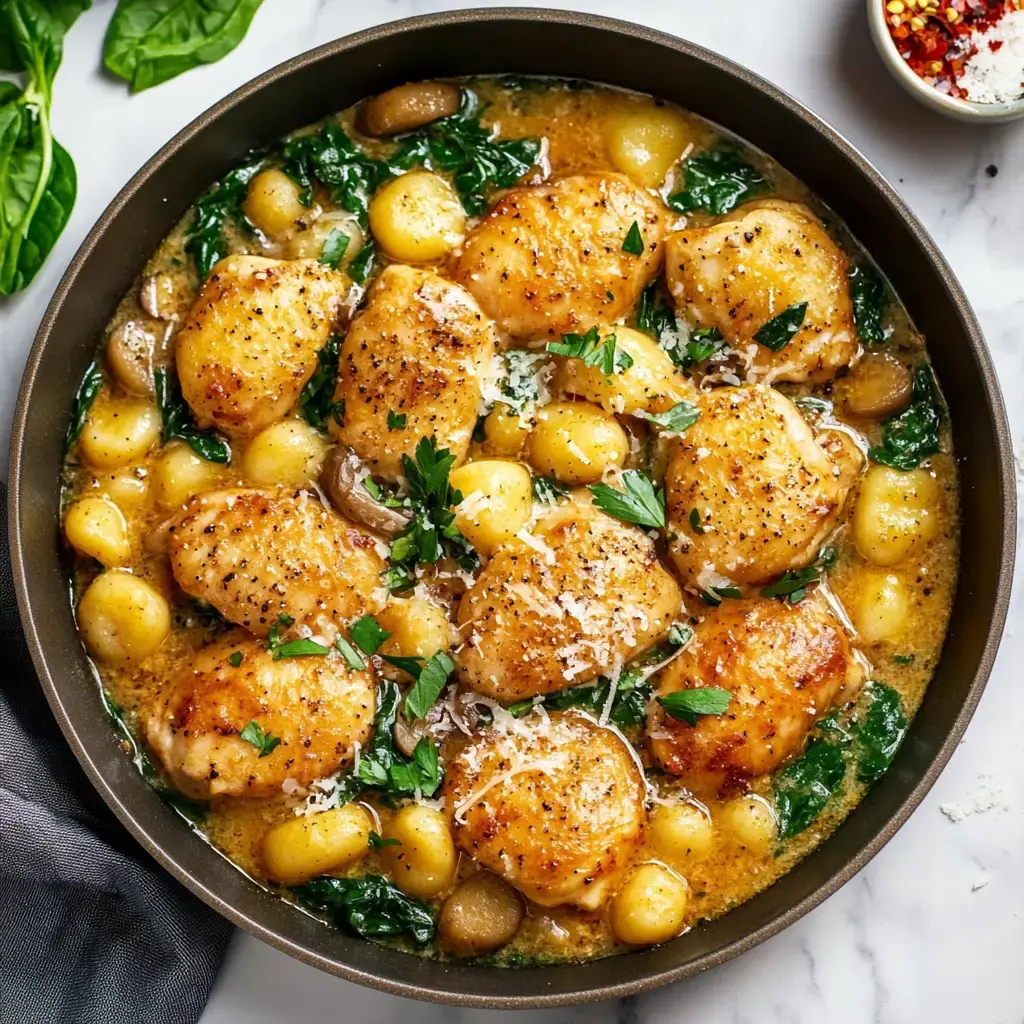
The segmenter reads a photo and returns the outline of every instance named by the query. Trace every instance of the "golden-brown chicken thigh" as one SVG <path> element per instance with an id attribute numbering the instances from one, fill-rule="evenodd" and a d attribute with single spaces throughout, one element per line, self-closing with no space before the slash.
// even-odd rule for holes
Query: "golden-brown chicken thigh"
<path id="1" fill-rule="evenodd" d="M 776 770 L 801 748 L 809 729 L 838 702 L 852 698 L 863 680 L 863 670 L 854 657 L 847 636 L 824 596 L 818 590 L 797 604 L 771 599 L 727 600 L 707 613 L 689 646 L 656 677 L 658 697 L 683 689 L 718 686 L 733 695 L 725 714 L 700 716 L 692 726 L 665 713 L 655 701 L 650 705 L 648 726 L 652 753 L 664 770 L 681 778 L 689 789 L 705 799 L 742 789 L 750 779 Z"/>
<path id="2" fill-rule="evenodd" d="M 791 401 L 773 388 L 761 386 L 716 389 L 702 396 L 698 421 L 674 443 L 665 479 L 671 558 L 686 584 L 704 587 L 700 577 L 713 571 L 737 582 L 755 584 L 813 562 L 824 539 L 834 527 L 850 482 L 815 439 L 813 432 Z M 690 519 L 696 510 L 697 528 Z"/>
<path id="3" fill-rule="evenodd" d="M 259 637 L 266 637 L 281 615 L 294 619 L 297 626 L 306 626 L 329 644 L 351 619 L 380 609 L 385 595 L 378 575 L 386 566 L 375 550 L 375 540 L 322 505 L 316 498 L 305 492 L 231 489 L 207 492 L 192 499 L 175 518 L 169 533 L 168 551 L 175 579 L 185 592 L 213 606 L 228 620 L 243 626 Z"/>
<path id="4" fill-rule="evenodd" d="M 317 354 L 329 337 L 347 287 L 345 277 L 314 260 L 279 261 L 257 256 L 233 255 L 218 262 L 203 285 L 177 338 L 176 362 L 183 395 L 201 427 L 214 427 L 233 437 L 245 437 L 286 416 L 317 366 Z"/>
<path id="5" fill-rule="evenodd" d="M 653 542 L 643 531 L 604 514 L 591 506 L 567 503 L 541 517 L 524 540 L 521 535 L 500 546 L 460 602 L 457 620 L 463 644 L 455 660 L 461 679 L 475 691 L 508 703 L 584 683 L 642 654 L 664 637 L 681 612 L 681 592 L 675 580 L 659 563 Z"/>
<path id="6" fill-rule="evenodd" d="M 344 402 L 343 422 L 332 427 L 340 440 L 354 450 L 379 475 L 395 480 L 402 474 L 401 455 L 411 455 L 420 438 L 433 437 L 438 448 L 449 448 L 460 462 L 467 452 L 480 407 L 482 378 L 493 370 L 497 339 L 491 321 L 482 314 L 476 300 L 466 290 L 430 271 L 394 264 L 384 270 L 370 292 L 367 306 L 351 325 L 341 351 L 338 382 L 333 400 Z M 403 428 L 388 427 L 388 413 L 407 417 Z"/>
<path id="7" fill-rule="evenodd" d="M 806 206 L 781 200 L 766 200 L 742 206 L 727 218 L 707 227 L 687 227 L 666 238 L 666 279 L 678 310 L 691 322 L 719 329 L 730 346 L 741 351 L 741 359 L 750 365 L 748 378 L 767 383 L 775 381 L 828 381 L 857 355 L 858 348 L 848 291 L 847 258 Z M 790 306 L 808 303 L 802 326 L 785 347 L 777 352 L 757 342 L 754 335 L 761 327 Z"/>
<path id="8" fill-rule="evenodd" d="M 600 906 L 640 845 L 645 817 L 646 784 L 633 751 L 617 732 L 601 727 L 581 713 L 537 713 L 517 722 L 505 714 L 490 728 L 473 738 L 447 766 L 444 795 L 457 846 L 543 907 L 571 903 L 590 910 Z"/>
<path id="9" fill-rule="evenodd" d="M 262 643 L 242 630 L 234 630 L 197 652 L 144 721 L 145 737 L 175 784 L 185 794 L 200 799 L 223 795 L 250 797 L 278 794 L 287 778 L 304 786 L 352 761 L 355 743 L 365 744 L 371 732 L 375 708 L 375 684 L 371 670 L 352 671 L 337 652 L 322 656 L 275 659 Z M 240 736 L 253 721 L 260 730 L 251 740 Z"/>
<path id="10" fill-rule="evenodd" d="M 467 237 L 454 270 L 454 277 L 475 295 L 481 306 L 505 333 L 524 339 L 548 338 L 620 319 L 631 310 L 643 288 L 656 276 L 662 261 L 666 211 L 653 197 L 620 174 L 581 174 L 542 185 L 517 188 L 505 194 Z M 639 256 L 623 251 L 623 244 L 634 222 L 638 225 L 645 248 Z"/>

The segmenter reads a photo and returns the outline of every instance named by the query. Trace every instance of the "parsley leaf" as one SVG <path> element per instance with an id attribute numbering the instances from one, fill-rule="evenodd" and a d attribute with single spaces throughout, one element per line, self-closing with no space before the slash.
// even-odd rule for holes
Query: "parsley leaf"
<path id="1" fill-rule="evenodd" d="M 260 725 L 255 720 L 251 720 L 240 733 L 240 738 L 254 746 L 259 752 L 259 757 L 263 758 L 272 753 L 281 742 L 280 738 L 269 733 L 265 733 Z"/>
<path id="2" fill-rule="evenodd" d="M 777 352 L 784 348 L 801 328 L 809 304 L 805 301 L 790 306 L 782 312 L 762 325 L 754 334 L 754 339 L 765 347 Z"/>
<path id="3" fill-rule="evenodd" d="M 370 848 L 378 849 L 388 847 L 399 846 L 403 845 L 400 840 L 393 838 L 385 838 L 375 831 L 371 830 L 368 835 L 368 840 Z"/>
<path id="4" fill-rule="evenodd" d="M 562 334 L 562 342 L 548 342 L 546 348 L 548 352 L 569 357 L 582 359 L 585 366 L 592 368 L 597 366 L 604 375 L 608 376 L 628 370 L 633 364 L 633 358 L 626 352 L 618 348 L 615 333 L 609 334 L 602 342 L 597 327 L 592 327 L 584 335 L 574 334 Z"/>
<path id="5" fill-rule="evenodd" d="M 335 640 L 335 645 L 349 669 L 356 671 L 365 670 L 367 666 L 365 661 L 356 648 L 347 640 L 339 634 Z"/>
<path id="6" fill-rule="evenodd" d="M 376 247 L 373 239 L 369 238 L 350 262 L 347 269 L 349 277 L 357 284 L 363 284 L 372 271 L 376 255 Z"/>
<path id="7" fill-rule="evenodd" d="M 716 147 L 689 158 L 683 166 L 683 189 L 669 196 L 666 201 L 669 207 L 678 212 L 702 210 L 715 216 L 721 216 L 768 187 L 765 178 L 751 165 L 743 160 L 735 150 L 727 147 Z"/>
<path id="8" fill-rule="evenodd" d="M 327 266 L 332 269 L 338 268 L 350 243 L 350 236 L 338 229 L 332 229 L 324 241 L 319 261 L 323 265 Z"/>
<path id="9" fill-rule="evenodd" d="M 684 399 L 665 412 L 657 413 L 648 413 L 642 410 L 638 411 L 637 415 L 663 428 L 667 433 L 682 433 L 694 424 L 699 417 L 699 411 L 697 407 Z"/>
<path id="10" fill-rule="evenodd" d="M 231 666 L 236 668 L 240 666 L 243 660 L 243 651 L 236 651 L 228 656 L 228 661 Z"/>
<path id="11" fill-rule="evenodd" d="M 566 496 L 570 493 L 570 489 L 553 478 L 544 476 L 534 477 L 532 486 L 534 499 L 537 501 L 555 505 L 559 499 Z"/>
<path id="12" fill-rule="evenodd" d="M 645 249 L 645 244 L 639 226 L 638 222 L 634 220 L 621 246 L 622 250 L 627 253 L 636 256 L 642 255 Z"/>
<path id="13" fill-rule="evenodd" d="M 539 383 L 536 373 L 536 364 L 545 360 L 544 354 L 520 349 L 513 349 L 504 353 L 503 358 L 505 363 L 507 375 L 499 384 L 502 397 L 501 401 L 515 413 L 521 413 L 530 405 L 538 401 L 540 397 Z"/>
<path id="14" fill-rule="evenodd" d="M 894 654 L 891 659 L 893 663 L 900 665 L 907 665 L 915 663 L 916 658 L 914 654 Z"/>
<path id="15" fill-rule="evenodd" d="M 427 797 L 433 796 L 441 782 L 441 776 L 437 744 L 428 736 L 423 736 L 415 746 L 411 762 L 395 762 L 390 769 L 390 790 L 405 793 L 421 793 Z"/>
<path id="16" fill-rule="evenodd" d="M 62 454 L 65 458 L 82 433 L 90 409 L 102 386 L 103 380 L 102 368 L 94 361 L 88 368 L 75 394 L 72 415 L 66 431 L 63 446 Z"/>
<path id="17" fill-rule="evenodd" d="M 683 623 L 676 622 L 671 625 L 667 638 L 669 644 L 675 648 L 686 646 L 693 638 L 694 632 L 691 627 Z"/>
<path id="18" fill-rule="evenodd" d="M 274 661 L 292 657 L 321 656 L 328 654 L 331 648 L 307 638 L 299 638 L 294 640 L 276 644 L 270 648 Z"/>
<path id="19" fill-rule="evenodd" d="M 685 346 L 681 359 L 680 364 L 683 369 L 688 369 L 692 366 L 706 361 L 724 352 L 728 347 L 720 331 L 717 327 L 698 329 L 691 334 Z"/>
<path id="20" fill-rule="evenodd" d="M 665 335 L 678 329 L 677 319 L 673 310 L 668 306 L 658 302 L 659 287 L 658 282 L 653 282 L 642 291 L 635 319 L 637 329 L 653 337 L 656 341 L 661 342 Z"/>
<path id="21" fill-rule="evenodd" d="M 698 688 L 679 690 L 657 698 L 658 702 L 671 717 L 693 726 L 697 724 L 698 716 L 713 715 L 721 715 L 727 711 L 733 695 L 729 691 L 715 687 L 702 687 Z"/>
<path id="22" fill-rule="evenodd" d="M 848 274 L 849 289 L 856 331 L 859 338 L 867 344 L 882 342 L 886 339 L 883 324 L 883 314 L 886 302 L 886 291 L 884 282 L 873 266 L 866 262 L 859 262 L 852 267 Z"/>
<path id="23" fill-rule="evenodd" d="M 407 413 L 397 413 L 393 410 L 389 410 L 387 416 L 387 427 L 389 432 L 396 430 L 405 430 L 407 422 Z"/>
<path id="24" fill-rule="evenodd" d="M 356 621 L 350 628 L 350 635 L 355 644 L 366 654 L 373 655 L 379 648 L 392 634 L 381 627 L 371 615 L 365 615 Z"/>
<path id="25" fill-rule="evenodd" d="M 792 604 L 796 604 L 805 598 L 810 587 L 820 581 L 824 572 L 833 570 L 839 554 L 833 546 L 827 546 L 821 549 L 814 563 L 799 570 L 787 570 L 776 582 L 760 590 L 760 596 L 767 598 L 779 598 Z"/>
<path id="26" fill-rule="evenodd" d="M 652 481 L 642 473 L 635 470 L 626 470 L 622 475 L 625 492 L 603 483 L 591 485 L 589 489 L 594 499 L 595 506 L 608 514 L 627 522 L 650 528 L 663 528 L 665 524 L 665 498 L 663 489 L 656 491 Z"/>
<path id="27" fill-rule="evenodd" d="M 453 660 L 445 652 L 437 652 L 427 660 L 422 667 L 411 673 L 416 681 L 406 696 L 404 708 L 406 718 L 410 720 L 424 718 L 433 706 L 455 668 Z"/>
<path id="28" fill-rule="evenodd" d="M 155 392 L 162 423 L 162 439 L 164 443 L 177 439 L 186 443 L 200 457 L 214 463 L 223 464 L 230 461 L 230 449 L 225 441 L 210 432 L 200 430 L 195 424 L 191 410 L 184 400 L 176 376 L 172 376 L 162 366 L 154 371 Z"/>
<path id="29" fill-rule="evenodd" d="M 739 588 L 730 586 L 716 586 L 714 587 L 709 587 L 700 591 L 701 597 L 704 602 L 710 606 L 717 607 L 721 605 L 723 599 L 741 599 L 743 595 Z"/>
<path id="30" fill-rule="evenodd" d="M 301 391 L 298 404 L 301 414 L 310 425 L 321 431 L 326 431 L 330 420 L 333 419 L 340 424 L 344 417 L 345 408 L 343 399 L 334 403 L 333 396 L 337 384 L 340 349 L 343 340 L 339 335 L 333 334 L 318 352 L 318 366 Z"/>
<path id="31" fill-rule="evenodd" d="M 927 364 L 921 364 L 914 372 L 912 402 L 903 412 L 883 422 L 882 427 L 883 442 L 880 446 L 872 447 L 868 454 L 872 460 L 898 470 L 907 471 L 918 467 L 923 459 L 940 451 L 940 430 L 944 414 L 932 371 Z"/>
<path id="32" fill-rule="evenodd" d="M 702 526 L 700 513 L 698 509 L 695 507 L 691 509 L 689 517 L 690 526 L 694 533 L 701 535 L 705 532 L 704 527 Z"/>

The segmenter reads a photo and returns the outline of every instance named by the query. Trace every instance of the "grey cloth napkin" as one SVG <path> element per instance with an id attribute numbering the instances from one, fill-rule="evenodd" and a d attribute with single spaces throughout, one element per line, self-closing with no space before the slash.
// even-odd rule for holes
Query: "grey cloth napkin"
<path id="1" fill-rule="evenodd" d="M 7 537 L 6 489 L 0 484 L 0 751 L 0 1024 L 194 1024 L 201 1014 L 225 951 L 232 926 L 197 900 L 150 859 L 102 803 L 66 745 L 39 687 L 22 633 L 13 589 Z"/>

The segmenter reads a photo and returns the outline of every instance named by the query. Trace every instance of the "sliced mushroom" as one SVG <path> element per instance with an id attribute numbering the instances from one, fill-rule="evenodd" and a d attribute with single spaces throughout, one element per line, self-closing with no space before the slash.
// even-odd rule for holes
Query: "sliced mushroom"
<path id="1" fill-rule="evenodd" d="M 359 128 L 364 134 L 374 137 L 388 136 L 406 132 L 457 112 L 461 105 L 462 96 L 459 87 L 448 83 L 434 82 L 420 82 L 398 86 L 366 101 L 359 112 Z"/>
<path id="2" fill-rule="evenodd" d="M 340 445 L 332 450 L 325 460 L 319 479 L 321 487 L 337 511 L 345 517 L 385 536 L 392 537 L 401 532 L 408 524 L 409 518 L 398 510 L 387 507 L 376 501 L 365 488 L 364 482 L 370 474 L 357 455 L 351 449 Z"/>
<path id="3" fill-rule="evenodd" d="M 901 412 L 910 402 L 912 395 L 912 375 L 903 363 L 887 353 L 877 352 L 866 355 L 836 386 L 836 391 L 841 397 L 845 410 L 856 416 L 874 419 L 880 419 Z"/>
<path id="4" fill-rule="evenodd" d="M 145 278 L 140 286 L 139 299 L 140 304 L 146 313 L 158 320 L 167 321 L 173 321 L 178 319 L 178 301 L 177 290 L 173 280 L 169 275 L 161 274 L 154 274 Z"/>
<path id="5" fill-rule="evenodd" d="M 154 391 L 153 361 L 158 338 L 163 334 L 163 329 L 159 324 L 143 321 L 129 320 L 115 328 L 109 336 L 106 348 L 107 361 L 111 371 L 120 384 L 129 392 L 141 395 L 152 395 Z"/>

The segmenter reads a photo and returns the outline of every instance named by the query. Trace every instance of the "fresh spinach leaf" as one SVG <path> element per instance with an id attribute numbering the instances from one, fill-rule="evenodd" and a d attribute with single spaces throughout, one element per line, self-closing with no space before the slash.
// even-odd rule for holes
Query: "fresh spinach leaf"
<path id="1" fill-rule="evenodd" d="M 243 163 L 229 172 L 196 202 L 192 221 L 186 232 L 185 251 L 192 255 L 200 278 L 205 279 L 217 263 L 230 252 L 225 236 L 225 226 L 232 222 L 249 225 L 242 208 L 250 180 L 262 169 L 265 162 L 264 154 L 253 152 L 248 155 Z"/>
<path id="2" fill-rule="evenodd" d="M 774 783 L 775 795 L 775 808 L 778 820 L 778 835 L 780 839 L 790 838 L 806 830 L 816 819 L 841 786 L 845 777 L 847 764 L 842 744 L 823 738 L 816 738 L 811 740 L 802 756 L 775 775 Z"/>
<path id="3" fill-rule="evenodd" d="M 281 739 L 269 733 L 265 733 L 261 726 L 255 720 L 251 720 L 239 734 L 241 739 L 249 743 L 259 751 L 259 758 L 265 757 L 272 753 L 281 743 Z"/>
<path id="4" fill-rule="evenodd" d="M 886 294 L 885 285 L 881 277 L 870 263 L 863 261 L 853 265 L 848 274 L 849 290 L 857 336 L 867 344 L 882 342 L 886 339 L 883 323 L 883 314 L 886 302 Z"/>
<path id="5" fill-rule="evenodd" d="M 372 239 L 368 239 L 348 265 L 347 271 L 350 278 L 357 284 L 363 284 L 372 271 L 376 255 L 376 248 Z"/>
<path id="6" fill-rule="evenodd" d="M 551 477 L 540 476 L 534 478 L 532 487 L 534 500 L 549 504 L 556 505 L 560 498 L 567 497 L 571 490 Z"/>
<path id="7" fill-rule="evenodd" d="M 719 716 L 727 711 L 733 695 L 729 691 L 715 687 L 700 687 L 675 691 L 657 699 L 659 703 L 669 715 L 692 726 L 696 726 L 699 716 Z"/>
<path id="8" fill-rule="evenodd" d="M 683 189 L 667 197 L 667 204 L 679 213 L 701 210 L 716 216 L 722 215 L 761 192 L 768 186 L 762 175 L 733 149 L 725 147 L 716 147 L 689 158 L 683 165 Z"/>
<path id="9" fill-rule="evenodd" d="M 76 392 L 74 400 L 71 419 L 66 430 L 63 446 L 63 455 L 65 458 L 80 436 L 87 420 L 90 409 L 102 386 L 103 381 L 102 370 L 97 363 L 93 361 L 87 370 Z"/>
<path id="10" fill-rule="evenodd" d="M 350 242 L 350 236 L 338 229 L 334 229 L 326 236 L 318 262 L 336 270 L 340 265 Z"/>
<path id="11" fill-rule="evenodd" d="M 334 402 L 333 397 L 337 383 L 340 349 L 343 340 L 339 335 L 333 334 L 318 352 L 318 366 L 303 388 L 299 398 L 299 409 L 305 420 L 312 426 L 321 431 L 326 431 L 332 418 L 339 423 L 343 421 L 345 410 L 344 399 Z"/>
<path id="12" fill-rule="evenodd" d="M 176 378 L 163 368 L 157 368 L 154 373 L 155 390 L 162 423 L 162 439 L 164 443 L 178 439 L 188 444 L 196 454 L 210 462 L 222 464 L 230 461 L 230 449 L 225 441 L 209 432 L 203 431 L 195 426 L 190 409 L 183 398 Z"/>
<path id="13" fill-rule="evenodd" d="M 791 305 L 781 313 L 764 324 L 754 333 L 754 339 L 766 348 L 776 352 L 784 348 L 800 329 L 805 317 L 808 306 L 807 301 Z"/>
<path id="14" fill-rule="evenodd" d="M 622 250 L 628 254 L 637 256 L 642 255 L 645 249 L 645 244 L 637 221 L 634 220 L 622 244 Z"/>
<path id="15" fill-rule="evenodd" d="M 540 154 L 541 140 L 532 138 L 502 140 L 495 137 L 495 131 L 480 124 L 477 99 L 472 91 L 463 89 L 463 105 L 456 114 L 438 120 L 403 137 L 391 164 L 404 169 L 421 164 L 432 170 L 450 172 L 466 212 L 473 216 L 484 213 L 492 190 L 513 186 L 535 165 Z"/>
<path id="16" fill-rule="evenodd" d="M 651 480 L 642 473 L 635 470 L 626 470 L 622 475 L 625 492 L 603 483 L 591 485 L 589 489 L 594 499 L 594 505 L 608 514 L 627 522 L 650 528 L 663 528 L 665 524 L 665 499 L 663 490 L 656 490 Z"/>
<path id="17" fill-rule="evenodd" d="M 582 360 L 585 366 L 592 368 L 597 367 L 604 374 L 608 376 L 628 370 L 633 364 L 633 359 L 626 351 L 617 348 L 616 336 L 613 332 L 601 340 L 597 327 L 592 327 L 584 334 L 562 334 L 562 342 L 550 342 L 545 346 L 548 352 Z"/>
<path id="18" fill-rule="evenodd" d="M 383 875 L 365 875 L 360 877 L 342 878 L 324 875 L 289 890 L 298 900 L 311 907 L 329 912 L 338 924 L 365 938 L 377 938 L 408 934 L 415 944 L 424 945 L 433 939 L 435 932 L 433 912 L 429 905 L 406 895 Z"/>
<path id="19" fill-rule="evenodd" d="M 406 719 L 424 719 L 433 706 L 444 687 L 455 666 L 451 658 L 445 652 L 437 652 L 427 660 L 425 664 L 412 673 L 416 681 L 406 696 L 404 708 Z"/>
<path id="20" fill-rule="evenodd" d="M 107 69 L 130 84 L 133 93 L 155 86 L 197 66 L 216 62 L 229 53 L 242 41 L 262 0 L 119 0 L 104 39 L 103 58 Z"/>
<path id="21" fill-rule="evenodd" d="M 900 696 L 894 689 L 878 681 L 871 681 L 865 686 L 858 704 L 867 706 L 858 713 L 856 721 L 852 728 L 854 754 L 857 761 L 857 778 L 862 784 L 871 785 L 878 781 L 891 764 L 907 732 L 908 725 Z"/>
<path id="22" fill-rule="evenodd" d="M 639 416 L 662 427 L 668 433 L 682 433 L 695 423 L 699 417 L 699 411 L 697 407 L 688 401 L 682 400 L 670 409 L 660 413 L 649 413 L 642 411 L 637 412 Z"/>
<path id="23" fill-rule="evenodd" d="M 901 471 L 916 469 L 925 458 L 940 451 L 940 431 L 944 414 L 932 371 L 928 364 L 923 363 L 915 370 L 911 404 L 901 413 L 882 423 L 882 445 L 869 449 L 869 457 L 874 461 Z"/>

